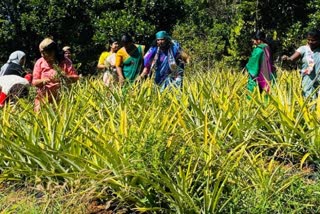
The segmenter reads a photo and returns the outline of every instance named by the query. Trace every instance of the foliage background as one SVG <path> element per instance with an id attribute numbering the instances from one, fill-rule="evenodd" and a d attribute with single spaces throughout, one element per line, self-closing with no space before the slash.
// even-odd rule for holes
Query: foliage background
<path id="1" fill-rule="evenodd" d="M 0 4 L 0 62 L 4 63 L 12 51 L 19 49 L 25 51 L 28 56 L 27 67 L 32 69 L 34 61 L 39 57 L 38 44 L 45 36 L 51 36 L 58 42 L 60 46 L 69 45 L 74 49 L 75 61 L 83 63 L 78 72 L 86 74 L 94 73 L 96 62 L 101 52 L 105 49 L 105 45 L 110 37 L 119 37 L 124 32 L 131 32 L 134 36 L 136 41 L 147 46 L 151 43 L 155 33 L 159 30 L 166 30 L 175 36 L 192 55 L 195 61 L 201 61 L 209 66 L 215 65 L 211 62 L 224 60 L 231 65 L 243 66 L 251 52 L 250 36 L 256 29 L 264 29 L 276 42 L 277 46 L 276 57 L 285 52 L 291 52 L 301 43 L 307 30 L 318 26 L 320 16 L 319 12 L 320 1 L 280 0 L 267 1 L 251 0 L 219 0 L 215 1 L 205 0 L 198 1 L 192 0 L 149 0 L 110 0 L 106 1 L 98 0 L 51 0 L 44 3 L 40 0 L 27 0 L 23 1 L 3 0 Z"/>
<path id="2" fill-rule="evenodd" d="M 1 111 L 0 152 L 0 213 L 21 213 L 27 210 L 34 213 L 89 213 L 82 211 L 95 199 L 111 209 L 127 208 L 127 213 L 143 212 L 150 213 L 293 213 L 319 213 L 320 144 L 319 129 L 320 108 L 312 110 L 315 103 L 302 97 L 298 71 L 287 73 L 279 68 L 277 84 L 268 100 L 256 93 L 248 100 L 245 88 L 247 75 L 237 72 L 251 52 L 250 35 L 257 29 L 263 29 L 279 44 L 276 55 L 292 51 L 303 42 L 304 34 L 310 28 L 317 27 L 319 1 L 222 1 L 198 1 L 188 0 L 174 1 L 154 0 L 118 1 L 52 0 L 45 3 L 39 0 L 13 1 L 5 0 L 0 2 L 0 56 L 3 63 L 12 51 L 22 48 L 28 55 L 28 66 L 32 67 L 35 59 L 39 57 L 38 44 L 46 36 L 51 36 L 62 46 L 67 44 L 73 47 L 76 55 L 75 62 L 82 62 L 81 72 L 85 74 L 94 72 L 97 59 L 110 36 L 118 36 L 125 31 L 133 33 L 137 42 L 149 45 L 156 31 L 166 29 L 191 53 L 194 63 L 187 67 L 183 91 L 168 91 L 161 93 L 149 80 L 129 90 L 127 94 L 118 88 L 110 92 L 97 77 L 83 78 L 71 88 L 64 88 L 60 102 L 54 105 L 44 106 L 40 114 L 34 114 L 31 95 L 28 100 L 20 99 L 18 105 L 8 105 Z M 226 65 L 237 66 L 229 69 Z M 221 67 L 215 65 L 221 61 Z M 317 102 L 319 108 L 320 98 Z"/>

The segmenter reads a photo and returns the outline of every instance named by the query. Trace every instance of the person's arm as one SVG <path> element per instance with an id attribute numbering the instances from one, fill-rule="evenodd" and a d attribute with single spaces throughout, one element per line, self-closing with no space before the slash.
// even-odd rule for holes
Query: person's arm
<path id="1" fill-rule="evenodd" d="M 155 62 L 153 62 L 157 51 L 157 47 L 156 46 L 154 47 L 150 47 L 146 54 L 144 56 L 144 68 L 140 75 L 139 76 L 137 80 L 139 81 L 140 80 L 144 78 L 149 74 L 151 67 L 153 63 L 157 63 Z"/>
<path id="2" fill-rule="evenodd" d="M 107 67 L 103 64 L 98 64 L 97 66 L 98 70 L 102 70 L 106 68 Z"/>
<path id="3" fill-rule="evenodd" d="M 252 52 L 252 53 L 247 64 L 246 63 L 246 68 L 248 72 L 253 79 L 257 77 L 259 73 L 260 65 L 260 60 L 262 56 L 263 52 L 263 49 L 256 47 Z"/>
<path id="4" fill-rule="evenodd" d="M 123 77 L 122 67 L 118 66 L 116 68 L 119 81 L 120 85 L 124 85 L 123 84 L 125 80 L 124 75 Z"/>
<path id="5" fill-rule="evenodd" d="M 104 70 L 106 67 L 104 63 L 106 56 L 105 52 L 103 52 L 100 56 L 98 62 L 97 69 L 100 70 Z"/>
<path id="6" fill-rule="evenodd" d="M 121 51 L 118 51 L 116 55 L 115 65 L 119 81 L 119 84 L 122 85 L 123 85 L 123 84 L 125 80 L 123 73 L 122 66 L 122 58 Z"/>
<path id="7" fill-rule="evenodd" d="M 284 55 L 280 58 L 284 61 L 294 61 L 298 60 L 301 56 L 300 52 L 296 51 L 295 50 L 294 55 L 293 53 L 290 57 L 286 55 Z"/>
<path id="8" fill-rule="evenodd" d="M 32 81 L 32 85 L 36 87 L 41 87 L 47 84 L 50 80 L 47 78 L 45 79 L 40 79 L 34 80 Z"/>
<path id="9" fill-rule="evenodd" d="M 62 68 L 65 73 L 65 78 L 67 78 L 68 82 L 72 82 L 71 83 L 75 82 L 79 79 L 79 75 L 78 75 L 76 70 L 73 66 L 71 61 L 69 59 L 65 58 L 65 59 L 62 63 Z"/>
<path id="10" fill-rule="evenodd" d="M 33 72 L 33 78 L 32 85 L 36 87 L 41 87 L 47 84 L 50 80 L 49 78 L 45 78 L 41 79 L 41 66 L 39 61 L 37 61 L 34 67 Z"/>
<path id="11" fill-rule="evenodd" d="M 185 63 L 189 64 L 190 62 L 190 56 L 183 50 L 181 50 L 180 54 L 181 58 Z"/>
<path id="12" fill-rule="evenodd" d="M 145 78 L 148 74 L 149 73 L 149 69 L 146 67 L 145 66 L 141 73 L 137 78 L 136 81 L 140 81 Z"/>

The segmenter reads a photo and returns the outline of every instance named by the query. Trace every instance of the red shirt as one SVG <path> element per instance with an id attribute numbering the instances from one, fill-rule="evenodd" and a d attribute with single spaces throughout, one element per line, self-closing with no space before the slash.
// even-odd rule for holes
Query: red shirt
<path id="1" fill-rule="evenodd" d="M 38 86 L 37 92 L 39 96 L 47 94 L 47 92 L 49 92 L 54 95 L 56 95 L 60 86 L 60 80 L 56 78 L 54 78 L 58 73 L 55 68 L 54 65 L 50 64 L 42 57 L 38 59 L 34 66 L 33 73 L 33 83 L 35 80 L 44 79 L 51 79 L 44 85 Z M 75 69 L 72 65 L 71 61 L 66 58 L 60 63 L 58 68 L 60 68 L 62 73 L 64 73 L 65 76 L 75 78 L 73 79 L 78 79 L 79 77 Z"/>

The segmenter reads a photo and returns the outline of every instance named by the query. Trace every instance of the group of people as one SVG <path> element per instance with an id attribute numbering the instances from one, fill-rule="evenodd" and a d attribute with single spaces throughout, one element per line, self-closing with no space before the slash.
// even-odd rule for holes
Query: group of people
<path id="1" fill-rule="evenodd" d="M 59 89 L 60 89 L 62 80 L 68 84 L 77 81 L 79 77 L 69 58 L 71 52 L 69 47 L 64 47 L 62 54 L 57 45 L 51 38 L 45 38 L 39 45 L 39 50 L 41 54 L 41 58 L 38 59 L 35 64 L 32 72 L 29 72 L 24 69 L 24 65 L 26 60 L 26 54 L 22 51 L 16 51 L 11 54 L 8 61 L 1 67 L 0 76 L 0 84 L 1 88 L 0 101 L 0 106 L 4 106 L 5 102 L 12 99 L 27 96 L 29 87 L 31 84 L 37 88 L 37 94 L 35 98 L 35 111 L 38 112 L 40 108 L 41 103 L 48 102 L 59 99 Z"/>
<path id="2" fill-rule="evenodd" d="M 110 87 L 115 84 L 123 85 L 132 83 L 136 81 L 140 81 L 148 77 L 153 76 L 156 84 L 160 86 L 161 91 L 169 87 L 175 87 L 180 88 L 182 84 L 185 63 L 189 62 L 190 58 L 183 50 L 180 44 L 171 38 L 169 34 L 165 31 L 158 31 L 155 36 L 155 40 L 149 49 L 145 54 L 145 45 L 135 44 L 132 37 L 128 34 L 123 34 L 119 43 L 119 41 L 113 38 L 110 39 L 108 46 L 109 46 L 109 50 L 102 53 L 99 58 L 97 68 L 104 71 L 103 80 L 106 85 Z M 122 46 L 119 50 L 120 42 Z"/>
<path id="3" fill-rule="evenodd" d="M 302 95 L 306 98 L 316 99 L 318 95 L 317 91 L 320 84 L 320 30 L 311 30 L 307 35 L 307 44 L 300 47 L 290 56 L 284 55 L 280 58 L 284 61 L 296 61 L 301 59 L 302 65 L 300 72 L 302 80 Z M 246 69 L 249 75 L 248 83 L 247 86 L 248 90 L 252 92 L 256 89 L 260 92 L 263 92 L 267 94 L 270 93 L 270 88 L 271 84 L 275 81 L 276 77 L 276 72 L 275 67 L 273 63 L 271 51 L 264 32 L 258 30 L 253 37 L 252 40 L 254 47 L 248 62 L 246 65 Z"/>
<path id="4" fill-rule="evenodd" d="M 135 44 L 133 39 L 130 34 L 123 34 L 120 41 L 111 37 L 108 46 L 109 50 L 102 53 L 97 66 L 99 70 L 104 71 L 103 82 L 110 88 L 116 84 L 123 86 L 153 76 L 156 84 L 161 86 L 161 91 L 170 86 L 181 88 L 183 78 L 184 64 L 189 62 L 189 57 L 182 49 L 179 43 L 171 38 L 166 31 L 159 31 L 154 42 L 145 54 L 145 45 Z M 16 51 L 11 54 L 7 63 L 1 67 L 0 78 L 0 85 L 1 89 L 0 98 L 0 106 L 2 106 L 10 99 L 26 96 L 30 85 L 37 87 L 37 93 L 34 103 L 34 108 L 37 113 L 42 103 L 47 102 L 52 102 L 59 99 L 59 92 L 62 84 L 69 84 L 77 81 L 79 76 L 71 61 L 71 48 L 67 46 L 63 48 L 63 54 L 58 48 L 57 44 L 50 38 L 45 38 L 39 45 L 39 50 L 42 56 L 36 62 L 32 72 L 24 70 L 24 66 L 26 59 L 26 54 L 21 51 Z"/>
<path id="5" fill-rule="evenodd" d="M 161 91 L 169 87 L 181 88 L 183 83 L 184 67 L 186 63 L 189 63 L 190 58 L 183 50 L 178 42 L 172 39 L 166 31 L 160 31 L 155 34 L 155 39 L 150 48 L 145 53 L 145 46 L 134 43 L 133 38 L 128 34 L 124 34 L 119 42 L 117 39 L 111 38 L 108 45 L 108 51 L 103 52 L 100 56 L 97 67 L 99 70 L 104 71 L 103 81 L 109 88 L 116 84 L 123 86 L 152 76 L 156 84 L 160 86 Z M 39 50 L 41 54 L 41 58 L 36 61 L 32 72 L 24 70 L 24 66 L 26 59 L 26 54 L 21 51 L 16 51 L 11 54 L 7 62 L 1 67 L 0 76 L 0 85 L 1 89 L 0 98 L 0 107 L 4 105 L 11 93 L 11 99 L 18 97 L 22 97 L 28 95 L 28 88 L 31 84 L 37 88 L 37 94 L 35 98 L 35 111 L 39 111 L 41 103 L 48 102 L 59 99 L 59 92 L 62 83 L 70 84 L 78 80 L 79 76 L 71 61 L 71 48 L 67 46 L 63 48 L 63 53 L 61 54 L 56 43 L 50 38 L 45 38 L 39 45 Z M 264 32 L 258 30 L 252 38 L 254 48 L 246 66 L 249 76 L 247 87 L 249 91 L 259 90 L 259 92 L 270 93 L 271 84 L 276 80 L 276 71 L 273 63 L 271 49 L 266 40 L 266 36 Z M 307 36 L 307 44 L 298 48 L 290 57 L 286 55 L 282 56 L 282 61 L 295 61 L 302 58 L 302 67 L 301 71 L 303 96 L 306 97 L 312 96 L 313 99 L 317 97 L 315 91 L 320 84 L 320 33 L 317 29 L 309 32 Z"/>

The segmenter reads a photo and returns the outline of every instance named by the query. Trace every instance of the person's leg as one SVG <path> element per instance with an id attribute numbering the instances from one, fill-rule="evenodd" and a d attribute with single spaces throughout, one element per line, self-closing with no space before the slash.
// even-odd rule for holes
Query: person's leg
<path id="1" fill-rule="evenodd" d="M 34 106 L 34 111 L 38 113 L 40 110 L 41 99 L 38 94 L 35 99 Z"/>
<path id="2" fill-rule="evenodd" d="M 106 71 L 103 75 L 103 81 L 106 86 L 109 86 L 110 84 L 110 79 L 108 71 L 107 73 Z"/>

